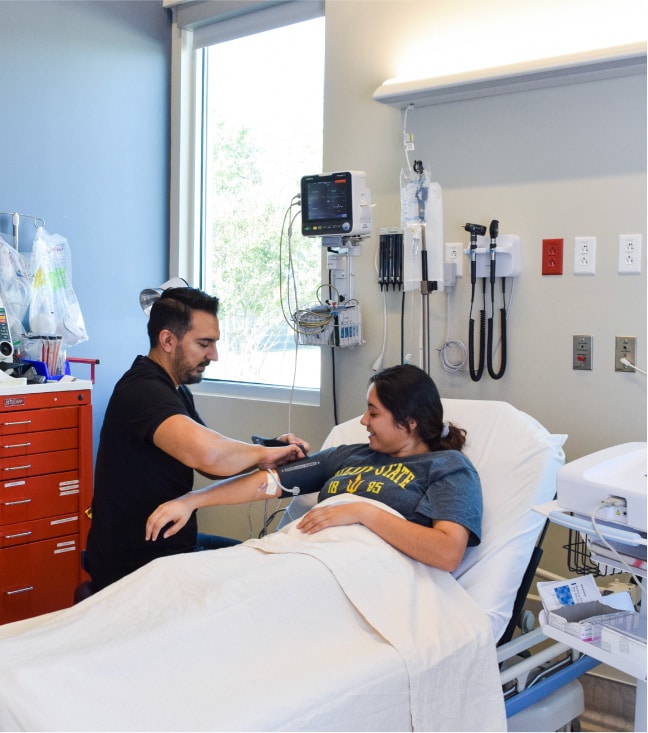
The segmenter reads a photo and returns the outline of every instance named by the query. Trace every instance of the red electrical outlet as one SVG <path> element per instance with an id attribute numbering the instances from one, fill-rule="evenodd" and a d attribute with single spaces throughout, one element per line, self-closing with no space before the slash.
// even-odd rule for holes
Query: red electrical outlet
<path id="1" fill-rule="evenodd" d="M 563 239 L 543 239 L 542 244 L 542 275 L 563 275 Z"/>

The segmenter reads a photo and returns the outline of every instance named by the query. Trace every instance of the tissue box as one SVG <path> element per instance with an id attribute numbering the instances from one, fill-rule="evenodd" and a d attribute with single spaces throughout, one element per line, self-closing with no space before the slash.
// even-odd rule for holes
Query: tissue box
<path id="1" fill-rule="evenodd" d="M 562 581 L 538 582 L 537 587 L 550 625 L 565 633 L 587 642 L 600 640 L 601 626 L 594 621 L 622 615 L 634 609 L 630 595 L 626 591 L 605 596 L 604 601 L 592 575 L 587 575 Z"/>

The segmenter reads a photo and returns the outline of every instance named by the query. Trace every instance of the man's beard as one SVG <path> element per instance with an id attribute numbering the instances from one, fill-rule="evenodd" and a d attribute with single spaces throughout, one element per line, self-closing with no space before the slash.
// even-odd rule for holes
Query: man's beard
<path id="1" fill-rule="evenodd" d="M 176 352 L 174 360 L 174 370 L 177 376 L 178 382 L 181 384 L 194 384 L 202 382 L 204 372 L 197 372 L 194 370 L 200 367 L 207 367 L 210 362 L 209 360 L 202 362 L 194 368 L 190 368 L 185 358 L 184 353 L 180 347 Z"/>

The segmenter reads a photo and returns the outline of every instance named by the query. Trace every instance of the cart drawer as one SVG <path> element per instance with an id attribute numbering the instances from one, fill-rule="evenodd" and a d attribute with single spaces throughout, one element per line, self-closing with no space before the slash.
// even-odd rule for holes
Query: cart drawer
<path id="1" fill-rule="evenodd" d="M 79 531 L 79 514 L 72 514 L 59 517 L 51 517 L 8 525 L 0 526 L 0 548 L 4 548 L 76 533 Z"/>
<path id="2" fill-rule="evenodd" d="M 73 407 L 64 407 L 55 409 L 27 410 L 18 412 L 0 413 L 0 436 L 25 433 L 36 431 L 65 429 L 78 426 L 79 419 L 77 406 Z"/>
<path id="3" fill-rule="evenodd" d="M 75 513 L 79 512 L 80 488 L 79 471 L 68 472 L 38 476 L 0 482 L 0 525 L 27 521 L 40 518 Z"/>
<path id="4" fill-rule="evenodd" d="M 0 458 L 0 483 L 11 479 L 75 470 L 79 466 L 78 450 L 62 450 L 54 452 L 22 456 L 16 456 Z"/>
<path id="5" fill-rule="evenodd" d="M 80 556 L 78 536 L 71 535 L 64 538 L 52 539 L 30 543 L 16 547 L 0 549 L 0 623 L 7 623 L 67 607 L 72 605 L 74 589 L 80 580 Z"/>
<path id="6" fill-rule="evenodd" d="M 8 435 L 0 437 L 0 457 L 19 456 L 52 451 L 78 448 L 78 428 L 69 428 L 68 429 L 44 431 L 25 434 Z"/>

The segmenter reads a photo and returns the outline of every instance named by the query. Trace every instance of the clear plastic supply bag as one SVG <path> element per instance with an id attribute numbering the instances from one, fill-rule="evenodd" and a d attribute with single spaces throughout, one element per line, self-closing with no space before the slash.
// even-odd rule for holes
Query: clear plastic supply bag
<path id="1" fill-rule="evenodd" d="M 25 331 L 24 321 L 28 313 L 32 291 L 31 280 L 26 262 L 23 256 L 0 236 L 0 297 L 6 310 L 9 328 L 14 342 L 20 342 L 21 334 Z"/>
<path id="2" fill-rule="evenodd" d="M 65 238 L 57 234 L 50 234 L 42 227 L 38 227 L 31 254 L 30 268 L 33 280 L 31 301 L 29 315 L 29 329 L 32 333 L 62 336 L 62 348 L 69 348 L 88 339 L 79 303 L 72 287 L 71 258 L 69 244 Z"/>

